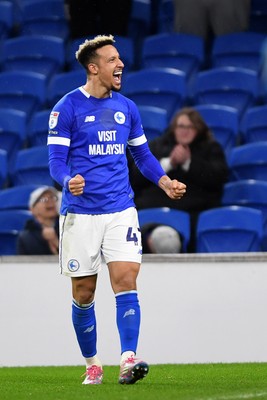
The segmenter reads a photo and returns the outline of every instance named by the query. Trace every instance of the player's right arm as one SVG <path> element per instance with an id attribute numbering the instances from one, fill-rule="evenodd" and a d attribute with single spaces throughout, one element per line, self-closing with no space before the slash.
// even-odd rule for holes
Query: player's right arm
<path id="1" fill-rule="evenodd" d="M 72 112 L 70 107 L 66 106 L 64 102 L 60 100 L 60 102 L 56 104 L 50 115 L 49 124 L 48 141 L 47 139 L 49 158 L 49 166 L 50 174 L 54 180 L 60 184 L 63 188 L 69 189 L 69 182 L 71 178 L 70 168 L 68 164 L 69 151 L 70 147 L 71 137 Z"/>

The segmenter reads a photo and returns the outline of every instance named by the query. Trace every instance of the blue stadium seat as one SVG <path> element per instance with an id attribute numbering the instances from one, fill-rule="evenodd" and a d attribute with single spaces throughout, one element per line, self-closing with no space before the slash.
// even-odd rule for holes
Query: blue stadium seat
<path id="1" fill-rule="evenodd" d="M 31 218 L 32 215 L 30 211 L 24 210 L 0 210 L 0 255 L 16 255 L 16 244 L 19 231 L 23 229 L 26 221 Z"/>
<path id="2" fill-rule="evenodd" d="M 192 93 L 192 100 L 195 105 L 206 104 L 226 105 L 237 109 L 240 119 L 248 108 L 254 106 L 258 100 L 259 96 L 259 80 L 256 72 L 244 68 L 230 67 L 223 67 L 221 68 L 213 68 L 209 70 L 200 72 L 196 74 L 195 84 Z"/>
<path id="3" fill-rule="evenodd" d="M 167 113 L 164 109 L 152 106 L 140 106 L 138 107 L 140 114 L 144 131 L 148 141 L 152 140 L 159 136 L 163 134 L 168 125 Z"/>
<path id="4" fill-rule="evenodd" d="M 86 73 L 84 69 L 79 69 L 81 70 L 77 70 L 56 74 L 52 77 L 48 87 L 47 94 L 48 105 L 52 107 L 57 103 L 59 99 L 69 92 L 85 84 L 86 80 Z"/>
<path id="5" fill-rule="evenodd" d="M 18 186 L 12 187 L 10 187 L 0 190 L 0 211 L 3 210 L 29 210 L 29 198 L 32 191 L 41 186 L 39 185 L 27 184 L 25 185 Z"/>
<path id="6" fill-rule="evenodd" d="M 6 151 L 0 148 L 0 188 L 3 188 L 7 182 L 8 176 L 8 168 L 7 153 Z"/>
<path id="7" fill-rule="evenodd" d="M 263 217 L 263 251 L 267 251 L 267 181 L 254 180 L 242 180 L 233 182 L 229 182 L 224 185 L 222 200 L 222 205 L 227 206 L 232 205 L 236 205 L 250 207 L 261 210 Z"/>
<path id="8" fill-rule="evenodd" d="M 170 226 L 176 230 L 180 234 L 182 238 L 182 246 L 183 252 L 186 252 L 190 237 L 190 216 L 188 212 L 172 209 L 166 207 L 154 208 L 142 209 L 138 210 L 138 215 L 140 227 L 142 227 L 147 224 L 156 223 Z"/>
<path id="9" fill-rule="evenodd" d="M 14 26 L 14 4 L 9 1 L 1 1 L 0 4 L 0 39 L 5 39 L 9 37 L 11 35 L 12 29 Z"/>
<path id="10" fill-rule="evenodd" d="M 11 180 L 13 186 L 29 184 L 43 185 L 54 186 L 54 182 L 50 175 L 49 171 L 48 162 L 48 151 L 47 146 L 39 146 L 18 151 L 14 167 L 11 173 Z"/>
<path id="11" fill-rule="evenodd" d="M 216 36 L 214 39 L 211 55 L 212 59 L 212 67 L 224 67 L 228 66 L 239 67 L 244 67 L 252 70 L 259 74 L 262 69 L 262 58 L 261 54 L 263 43 L 267 36 L 261 33 L 243 31 L 245 32 L 238 32 Z"/>
<path id="12" fill-rule="evenodd" d="M 142 68 L 163 67 L 175 68 L 184 72 L 188 80 L 193 77 L 195 73 L 199 71 L 203 65 L 204 59 L 204 40 L 200 37 L 193 35 L 181 33 L 164 33 L 145 37 L 144 42 L 143 41 L 142 60 Z"/>
<path id="13" fill-rule="evenodd" d="M 128 73 L 125 78 L 125 82 L 122 86 L 122 93 L 132 99 L 139 106 L 148 105 L 166 109 L 168 119 L 184 104 L 186 97 L 186 83 L 185 74 L 182 72 L 172 68 L 147 68 L 134 72 Z"/>
<path id="14" fill-rule="evenodd" d="M 253 208 L 240 206 L 224 206 L 226 207 L 217 208 L 201 212 L 199 215 L 197 227 L 197 253 L 214 253 L 237 252 L 255 252 L 262 251 L 263 227 L 263 217 L 261 211 Z"/>
<path id="15" fill-rule="evenodd" d="M 60 0 L 41 0 L 39 1 L 29 1 L 22 3 L 21 19 L 20 32 L 21 35 L 48 35 L 58 37 L 66 41 L 68 40 L 70 34 L 69 29 L 69 25 L 66 16 L 65 12 L 64 1 Z"/>
<path id="16" fill-rule="evenodd" d="M 213 133 L 215 138 L 221 145 L 227 154 L 232 148 L 236 146 L 238 142 L 239 128 L 239 124 L 238 113 L 236 109 L 231 107 L 211 104 L 210 105 L 198 105 L 194 107 L 201 115 Z"/>
<path id="17" fill-rule="evenodd" d="M 261 105 L 263 106 L 252 107 L 247 110 L 241 122 L 240 126 L 242 142 L 245 143 L 249 143 L 261 141 L 267 141 L 267 105 Z"/>
<path id="18" fill-rule="evenodd" d="M 228 159 L 228 164 L 230 171 L 230 176 L 229 178 L 231 181 L 245 179 L 253 179 L 267 181 L 267 141 L 259 142 L 249 143 L 238 146 L 234 148 L 229 152 Z"/>
<path id="19" fill-rule="evenodd" d="M 129 30 L 131 33 L 131 29 L 143 28 L 144 32 L 149 32 L 151 25 L 151 0 L 132 0 L 132 5 L 130 17 L 130 26 Z"/>
<path id="20" fill-rule="evenodd" d="M 116 34 L 115 39 L 115 45 L 117 49 L 124 64 L 124 71 L 127 72 L 132 71 L 135 67 L 136 60 L 135 59 L 134 44 L 133 39 L 129 37 L 124 37 Z"/>
<path id="21" fill-rule="evenodd" d="M 79 70 L 83 69 L 83 68 L 78 61 L 75 54 L 79 47 L 86 39 L 90 39 L 92 37 L 84 37 L 80 38 L 70 39 L 66 46 L 66 64 L 68 71 Z"/>
<path id="22" fill-rule="evenodd" d="M 22 36 L 10 39 L 4 41 L 2 47 L 2 69 L 6 71 L 29 71 L 43 74 L 49 80 L 53 74 L 62 71 L 65 65 L 65 48 L 63 39 L 56 37 L 41 35 L 35 35 L 33 36 Z"/>
<path id="23" fill-rule="evenodd" d="M 150 34 L 152 19 L 151 0 L 132 0 L 131 11 L 128 26 L 128 36 L 133 40 L 134 46 L 134 55 L 136 67 L 137 69 L 140 68 L 141 62 L 141 54 L 142 46 L 144 38 Z"/>
<path id="24" fill-rule="evenodd" d="M 27 139 L 29 147 L 40 146 L 44 146 L 47 144 L 48 128 L 49 118 L 51 111 L 50 109 L 46 109 L 48 110 L 44 110 L 36 112 L 32 117 L 29 123 L 27 133 Z"/>
<path id="25" fill-rule="evenodd" d="M 43 108 L 46 101 L 46 78 L 41 74 L 26 71 L 8 71 L 0 73 L 0 108 L 12 108 L 17 110 L 24 111 L 29 119 L 33 114 L 34 112 Z"/>
<path id="26" fill-rule="evenodd" d="M 0 122 L 0 148 L 7 151 L 8 159 L 8 164 L 9 166 L 13 165 L 18 150 L 22 148 L 25 142 L 26 136 L 26 125 L 27 117 L 25 112 L 17 110 L 11 109 L 0 109 L 0 115 L 1 113 Z"/>

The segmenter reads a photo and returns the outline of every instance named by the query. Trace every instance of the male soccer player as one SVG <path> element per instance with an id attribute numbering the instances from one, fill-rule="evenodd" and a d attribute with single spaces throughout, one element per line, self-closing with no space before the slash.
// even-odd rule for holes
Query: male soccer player
<path id="1" fill-rule="evenodd" d="M 85 359 L 86 369 L 84 384 L 101 384 L 103 377 L 103 368 L 97 355 L 96 340 L 96 320 L 94 306 L 94 295 L 102 256 L 108 267 L 112 289 L 116 297 L 117 323 L 121 346 L 119 384 L 132 384 L 146 376 L 149 368 L 147 363 L 136 357 L 136 353 L 140 322 L 140 308 L 138 298 L 136 281 L 140 267 L 142 251 L 140 228 L 134 202 L 134 194 L 129 182 L 126 149 L 128 147 L 138 167 L 145 176 L 163 189 L 171 199 L 180 199 L 186 191 L 185 185 L 168 177 L 149 149 L 136 105 L 129 99 L 118 93 L 121 87 L 121 78 L 124 65 L 115 46 L 113 36 L 99 36 L 87 41 L 81 44 L 75 56 L 86 71 L 87 80 L 84 86 L 78 88 L 67 94 L 55 105 L 50 115 L 48 140 L 49 150 L 49 163 L 51 176 L 63 187 L 63 192 L 60 221 L 60 263 L 61 273 L 71 277 L 73 301 L 72 306 L 72 320 L 81 352 Z"/>

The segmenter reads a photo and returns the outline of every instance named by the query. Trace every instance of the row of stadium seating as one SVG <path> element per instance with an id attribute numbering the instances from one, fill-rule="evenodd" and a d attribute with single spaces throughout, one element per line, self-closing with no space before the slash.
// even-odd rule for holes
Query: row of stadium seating
<path id="1" fill-rule="evenodd" d="M 170 119 L 174 112 L 183 105 L 217 104 L 230 106 L 236 109 L 240 120 L 248 108 L 265 103 L 261 95 L 261 81 L 255 72 L 241 67 L 229 67 L 213 68 L 196 74 L 194 82 L 189 91 L 184 73 L 174 68 L 160 67 L 151 67 L 124 74 L 123 78 L 122 93 L 135 101 L 137 105 L 151 105 L 166 109 L 168 119 Z M 12 108 L 26 112 L 29 118 L 37 111 L 53 106 L 58 99 L 71 90 L 85 82 L 85 74 L 82 70 L 55 74 L 48 85 L 44 75 L 32 72 L 20 70 L 16 71 L 9 71 L 0 73 L 0 108 Z"/>
<path id="2" fill-rule="evenodd" d="M 67 3 L 63 0 L 8 0 L 0 2 L 0 39 L 11 38 L 21 36 L 44 35 L 51 35 L 63 40 L 66 45 L 71 40 L 71 36 Z M 154 0 L 156 7 L 152 6 L 152 0 L 132 0 L 130 17 L 128 23 L 128 37 L 132 39 L 134 50 L 134 58 L 138 59 L 142 42 L 144 37 L 155 32 L 163 32 L 171 29 L 173 22 L 173 13 L 172 0 Z M 101 32 L 105 34 L 110 32 Z"/>
<path id="3" fill-rule="evenodd" d="M 195 68 L 211 63 L 209 66 L 221 66 L 233 58 L 239 67 L 245 59 L 248 68 L 258 68 L 260 51 L 267 32 L 266 25 L 264 30 L 257 29 L 257 25 L 251 24 L 248 32 L 243 32 L 246 36 L 232 34 L 214 38 L 211 54 L 207 56 L 203 38 L 190 35 L 174 34 L 172 22 L 174 18 L 172 6 L 172 0 L 158 0 L 154 6 L 150 0 L 132 0 L 132 11 L 130 16 L 128 36 L 124 38 L 116 37 L 118 49 L 122 52 L 122 57 L 126 60 L 127 68 L 143 67 L 153 62 L 161 62 L 161 56 L 169 58 L 168 62 L 173 63 L 178 70 L 180 62 L 188 69 L 187 63 Z M 54 55 L 60 55 L 60 62 L 70 69 L 77 68 L 77 64 L 74 60 L 74 54 L 79 44 L 84 38 L 73 40 L 70 35 L 69 24 L 64 0 L 20 0 L 10 1 L 6 0 L 0 3 L 0 38 L 3 42 L 2 55 L 2 68 L 10 68 L 18 61 L 11 58 L 15 56 L 41 57 L 40 48 L 43 48 L 44 56 L 54 59 Z M 255 4 L 252 0 L 251 15 L 263 18 L 267 13 L 265 4 Z M 35 37 L 51 38 L 58 39 L 57 43 L 37 45 L 36 41 L 30 42 Z M 174 35 L 165 37 L 165 33 Z M 176 57 L 181 58 L 177 64 Z M 156 24 L 151 22 L 156 19 Z M 49 56 L 49 46 L 51 54 Z M 258 3 L 263 1 L 257 0 Z"/>
<path id="4" fill-rule="evenodd" d="M 230 202 L 231 205 L 224 205 L 221 207 L 201 212 L 199 216 L 196 233 L 197 248 L 196 253 L 251 252 L 267 251 L 267 203 L 266 198 L 267 182 L 243 181 L 240 186 L 235 187 L 234 192 L 237 196 L 236 197 L 231 193 L 233 188 L 229 186 L 225 185 L 225 203 Z M 0 255 L 15 255 L 17 235 L 31 215 L 30 211 L 24 207 L 18 208 L 11 208 L 12 205 L 18 207 L 19 205 L 16 197 L 20 196 L 25 202 L 20 204 L 27 206 L 26 198 L 33 189 L 33 185 L 23 186 L 20 194 L 18 188 L 9 189 L 0 194 L 1 204 L 5 201 L 11 205 L 10 208 L 0 209 Z M 152 208 L 138 211 L 140 226 L 150 223 L 156 223 L 168 225 L 172 227 L 179 232 L 182 240 L 182 252 L 186 253 L 188 244 L 190 237 L 190 216 L 187 212 L 166 208 Z M 246 195 L 244 205 L 242 202 L 244 191 Z M 247 194 L 252 194 L 251 199 Z M 240 196 L 237 195 L 240 190 Z M 248 206 L 252 204 L 253 207 Z"/>
<path id="5" fill-rule="evenodd" d="M 154 105 L 166 109 L 168 118 L 172 117 L 173 112 L 185 104 L 216 104 L 232 106 L 237 109 L 240 119 L 248 107 L 258 105 L 265 102 L 260 95 L 260 81 L 255 72 L 244 68 L 232 67 L 213 68 L 196 74 L 194 84 L 191 88 L 191 93 L 189 93 L 184 73 L 174 68 L 162 67 L 152 67 L 125 74 L 123 78 L 122 93 L 132 98 L 139 105 Z M 81 71 L 74 71 L 54 75 L 48 87 L 45 78 L 42 74 L 19 70 L 0 73 L 0 107 L 9 107 L 24 111 L 30 116 L 38 110 L 53 106 L 62 95 L 85 82 L 85 73 Z M 24 100 L 28 97 L 28 102 Z"/>
<path id="6" fill-rule="evenodd" d="M 0 9 L 0 37 L 10 37 L 16 35 L 50 34 L 62 38 L 66 41 L 70 36 L 67 6 L 65 0 L 6 0 L 1 2 Z M 131 13 L 129 23 L 129 33 L 136 37 L 137 32 L 133 32 L 137 29 L 144 34 L 149 34 L 152 21 L 152 6 L 150 0 L 132 0 Z M 160 19 L 164 18 L 166 0 L 160 1 L 158 3 L 158 9 L 156 18 Z M 167 0 L 171 4 L 173 0 Z M 174 12 L 171 9 L 171 14 Z"/>
<path id="7" fill-rule="evenodd" d="M 128 37 L 116 36 L 116 45 L 125 64 L 125 71 L 128 72 L 137 69 L 156 67 L 164 67 L 175 68 L 184 72 L 187 81 L 193 78 L 196 73 L 205 69 L 229 66 L 242 67 L 255 71 L 259 77 L 262 71 L 267 34 L 246 31 L 219 36 L 214 39 L 211 54 L 206 54 L 204 40 L 200 37 L 193 35 L 181 33 L 164 33 L 146 36 L 143 40 L 138 59 L 136 61 L 133 38 Z M 2 71 L 12 71 L 23 70 L 41 73 L 45 75 L 48 82 L 55 73 L 74 70 L 82 68 L 74 56 L 79 46 L 86 38 L 82 38 L 70 40 L 66 43 L 62 38 L 41 34 L 36 34 L 29 36 L 23 36 L 2 40 L 1 47 L 0 67 Z"/>
<path id="8" fill-rule="evenodd" d="M 42 185 L 54 185 L 48 169 L 48 154 L 47 145 L 18 150 L 14 157 L 13 162 L 9 168 L 9 162 L 6 150 L 0 150 L 0 181 L 2 190 L 9 186 L 14 186 L 32 183 Z M 237 146 L 230 150 L 227 159 L 230 172 L 229 182 L 234 181 L 238 181 L 244 179 L 253 179 L 267 181 L 267 141 L 261 141 Z M 9 185 L 6 185 L 7 178 L 9 181 Z"/>
<path id="9" fill-rule="evenodd" d="M 127 74 L 123 86 L 122 93 L 134 100 L 139 107 L 148 141 L 161 134 L 167 126 L 174 112 L 185 105 L 193 105 L 201 114 L 214 133 L 215 137 L 221 144 L 227 153 L 235 146 L 256 141 L 262 141 L 267 139 L 266 128 L 266 104 L 260 105 L 257 99 L 257 90 L 252 83 L 254 79 L 258 83 L 255 74 L 239 68 L 214 69 L 198 73 L 196 79 L 196 88 L 194 96 L 190 102 L 185 96 L 185 78 L 177 70 L 162 68 L 152 69 L 148 68 Z M 0 129 L 1 143 L 0 148 L 9 152 L 9 164 L 13 164 L 16 152 L 26 146 L 30 147 L 45 144 L 46 140 L 49 113 L 54 104 L 67 92 L 83 84 L 85 77 L 84 71 L 76 71 L 60 74 L 56 74 L 47 89 L 44 77 L 34 73 L 17 71 L 0 73 L 0 106 L 1 112 Z"/>
<path id="10" fill-rule="evenodd" d="M 14 34 L 14 27 L 20 33 L 26 33 L 30 34 L 38 32 L 44 32 L 47 30 L 63 37 L 68 35 L 66 23 L 66 17 L 65 0 L 3 0 L 0 5 L 0 37 L 8 37 Z M 132 0 L 131 22 L 138 21 L 138 27 L 141 27 L 144 33 L 149 34 L 152 28 L 158 32 L 168 32 L 173 29 L 174 13 L 173 0 Z M 267 17 L 267 5 L 265 0 L 251 0 L 249 30 L 266 33 Z M 136 28 L 136 24 L 132 27 Z"/>

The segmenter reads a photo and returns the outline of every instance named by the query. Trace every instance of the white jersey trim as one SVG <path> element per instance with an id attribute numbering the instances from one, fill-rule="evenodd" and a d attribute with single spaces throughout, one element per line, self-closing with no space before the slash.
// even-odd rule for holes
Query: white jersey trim
<path id="1" fill-rule="evenodd" d="M 70 139 L 61 137 L 48 137 L 47 143 L 48 145 L 51 144 L 61 145 L 69 147 L 70 145 Z"/>
<path id="2" fill-rule="evenodd" d="M 83 87 L 82 85 L 80 88 L 79 86 L 79 90 L 88 98 L 92 97 L 91 96 Z M 112 98 L 112 93 L 111 91 L 109 97 Z"/>
<path id="3" fill-rule="evenodd" d="M 138 146 L 144 144 L 146 142 L 147 142 L 146 136 L 144 134 L 140 136 L 139 137 L 128 141 L 128 145 L 133 146 Z"/>
<path id="4" fill-rule="evenodd" d="M 79 90 L 88 98 L 90 98 L 90 94 L 87 92 L 86 91 L 82 86 L 78 88 L 80 89 Z"/>

